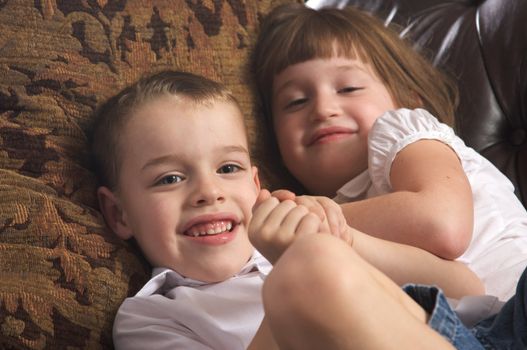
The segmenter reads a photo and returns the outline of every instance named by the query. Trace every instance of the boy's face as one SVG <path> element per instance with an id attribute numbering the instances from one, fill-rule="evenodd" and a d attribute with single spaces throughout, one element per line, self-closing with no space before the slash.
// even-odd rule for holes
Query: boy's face
<path id="1" fill-rule="evenodd" d="M 119 174 L 117 196 L 122 212 L 122 226 L 118 234 L 123 238 L 134 237 L 153 266 L 168 267 L 187 277 L 208 282 L 221 281 L 238 272 L 252 255 L 253 248 L 248 239 L 247 232 L 251 211 L 259 190 L 259 184 L 256 168 L 251 165 L 241 113 L 235 104 L 214 100 L 208 105 L 199 105 L 184 97 L 165 96 L 148 103 L 136 111 L 123 130 L 119 146 L 122 162 Z"/>
<path id="2" fill-rule="evenodd" d="M 337 190 L 348 181 L 368 168 L 367 145 L 368 134 L 375 120 L 385 112 L 397 108 L 389 92 L 370 66 L 358 60 L 341 57 L 333 57 L 329 59 L 314 59 L 289 66 L 275 77 L 273 85 L 272 106 L 274 127 L 280 151 L 286 167 L 310 192 L 321 195 L 334 196 Z"/>

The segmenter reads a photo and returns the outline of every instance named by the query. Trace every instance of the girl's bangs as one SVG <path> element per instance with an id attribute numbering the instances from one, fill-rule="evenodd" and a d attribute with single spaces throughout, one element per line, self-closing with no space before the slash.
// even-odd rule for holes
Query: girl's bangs
<path id="1" fill-rule="evenodd" d="M 328 59 L 332 57 L 345 57 L 351 59 L 359 59 L 363 60 L 368 58 L 361 46 L 356 41 L 356 37 L 351 30 L 344 30 L 328 26 L 322 26 L 318 27 L 314 25 L 303 29 L 290 41 L 290 45 L 284 60 L 277 65 L 278 70 L 277 73 L 289 66 L 295 64 L 318 58 L 323 59 Z"/>

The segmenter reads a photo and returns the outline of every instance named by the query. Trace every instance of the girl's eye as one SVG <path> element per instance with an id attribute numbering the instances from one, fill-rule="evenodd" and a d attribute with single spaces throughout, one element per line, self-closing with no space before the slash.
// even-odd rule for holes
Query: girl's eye
<path id="1" fill-rule="evenodd" d="M 353 87 L 349 86 L 351 87 L 346 87 L 339 90 L 337 91 L 340 93 L 349 93 L 359 90 L 363 89 L 359 87 Z"/>
<path id="2" fill-rule="evenodd" d="M 157 185 L 169 185 L 181 182 L 184 178 L 182 176 L 176 175 L 169 175 L 164 177 L 157 182 Z"/>
<path id="3" fill-rule="evenodd" d="M 285 107 L 287 109 L 297 107 L 307 102 L 307 98 L 300 98 L 288 102 Z"/>
<path id="4" fill-rule="evenodd" d="M 243 169 L 239 166 L 234 164 L 226 164 L 218 169 L 218 173 L 223 174 L 235 173 Z"/>

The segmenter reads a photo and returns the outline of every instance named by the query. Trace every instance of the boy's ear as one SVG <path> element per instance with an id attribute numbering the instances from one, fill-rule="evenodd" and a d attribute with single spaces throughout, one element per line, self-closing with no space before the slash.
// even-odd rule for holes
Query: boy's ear
<path id="1" fill-rule="evenodd" d="M 97 189 L 97 193 L 100 209 L 104 217 L 107 224 L 118 237 L 125 240 L 131 238 L 133 235 L 132 230 L 128 226 L 123 217 L 123 212 L 117 196 L 107 187 L 102 186 Z"/>
<path id="2" fill-rule="evenodd" d="M 261 185 L 258 174 L 258 168 L 256 166 L 252 166 L 253 178 L 254 181 L 258 192 L 260 191 L 261 187 Z"/>

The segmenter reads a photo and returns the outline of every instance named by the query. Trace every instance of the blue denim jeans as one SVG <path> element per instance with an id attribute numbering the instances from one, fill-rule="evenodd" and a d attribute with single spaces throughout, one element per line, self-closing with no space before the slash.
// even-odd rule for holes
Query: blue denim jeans
<path id="1" fill-rule="evenodd" d="M 429 325 L 453 344 L 456 349 L 465 350 L 527 350 L 527 270 L 526 268 L 519 281 L 515 296 L 510 299 L 497 314 L 481 321 L 470 328 L 465 327 L 453 309 L 451 308 L 441 290 L 432 286 L 408 285 L 403 287 L 405 292 L 430 314 Z"/>
<path id="2" fill-rule="evenodd" d="M 465 327 L 455 312 L 450 306 L 441 290 L 436 287 L 428 286 L 414 285 L 410 284 L 403 287 L 405 292 L 430 314 L 428 325 L 440 334 L 450 342 L 456 349 L 471 350 L 483 350 L 485 349 L 481 343 L 471 331 Z"/>
<path id="3" fill-rule="evenodd" d="M 473 332 L 485 349 L 522 350 L 527 349 L 527 268 L 523 273 L 517 285 L 516 293 L 502 308 L 499 313 L 476 324 L 473 329 Z"/>

